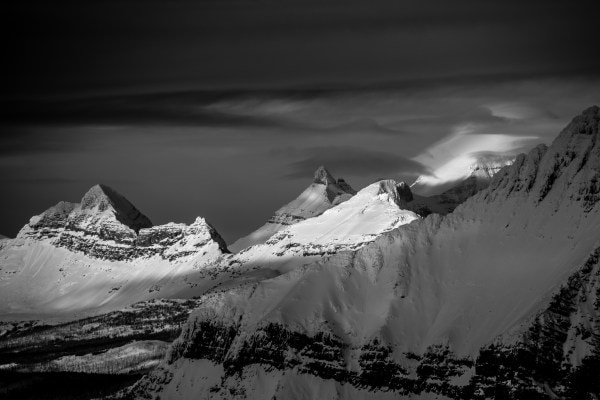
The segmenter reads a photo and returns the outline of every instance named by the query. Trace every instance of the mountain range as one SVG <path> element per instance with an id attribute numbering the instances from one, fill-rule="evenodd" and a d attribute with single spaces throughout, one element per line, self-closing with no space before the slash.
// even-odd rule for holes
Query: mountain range
<path id="1" fill-rule="evenodd" d="M 373 399 L 598 398 L 600 391 L 600 109 L 595 105 L 572 119 L 550 146 L 540 145 L 499 168 L 475 165 L 467 178 L 442 194 L 427 197 L 414 194 L 408 184 L 390 179 L 377 181 L 358 191 L 320 166 L 308 188 L 296 199 L 279 209 L 266 224 L 228 247 L 213 226 L 200 217 L 191 225 L 173 223 L 156 226 L 114 189 L 97 184 L 76 204 L 62 202 L 30 220 L 14 239 L 0 241 L 0 318 L 66 320 L 85 315 L 96 315 L 150 299 L 194 299 L 198 302 L 159 366 L 119 396 L 127 398 L 304 399 Z"/>

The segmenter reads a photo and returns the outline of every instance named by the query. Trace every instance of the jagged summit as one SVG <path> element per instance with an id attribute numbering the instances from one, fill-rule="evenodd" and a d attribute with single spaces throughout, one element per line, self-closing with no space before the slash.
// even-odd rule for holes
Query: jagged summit
<path id="1" fill-rule="evenodd" d="M 376 182 L 362 189 L 346 201 L 325 211 L 319 215 L 283 227 L 262 244 L 247 248 L 234 256 L 234 261 L 256 263 L 280 263 L 279 258 L 283 256 L 285 261 L 291 257 L 295 258 L 297 263 L 305 264 L 304 257 L 320 256 L 337 253 L 346 250 L 355 250 L 371 242 L 381 234 L 418 219 L 418 215 L 412 211 L 407 209 L 402 190 L 406 185 L 390 179 Z M 288 268 L 293 264 L 287 264 L 284 268 Z"/>
<path id="2" fill-rule="evenodd" d="M 552 209 L 558 209 L 563 202 L 581 202 L 585 210 L 591 210 L 600 199 L 600 113 L 597 105 L 587 109 L 568 124 L 550 146 L 540 145 L 531 150 L 528 154 L 522 154 L 517 157 L 512 167 L 504 169 L 494 177 L 487 193 L 483 195 L 490 200 L 518 196 L 526 196 L 536 204 L 544 202 L 550 204 Z"/>
<path id="3" fill-rule="evenodd" d="M 263 243 L 274 234 L 285 227 L 310 218 L 320 215 L 327 210 L 348 200 L 357 193 L 343 178 L 335 179 L 325 166 L 319 166 L 314 174 L 313 183 L 307 188 L 296 198 L 276 211 L 266 224 L 250 234 L 239 239 L 228 247 L 231 251 L 236 252 L 253 245 Z"/>
<path id="4" fill-rule="evenodd" d="M 179 223 L 172 223 L 156 226 L 130 202 L 115 190 L 106 185 L 97 184 L 86 192 L 80 203 L 60 202 L 38 215 L 31 218 L 28 224 L 22 228 L 17 237 L 22 239 L 49 240 L 54 246 L 67 248 L 72 251 L 80 251 L 91 257 L 110 260 L 127 260 L 158 255 L 167 259 L 172 260 L 193 255 L 202 250 L 207 245 L 215 244 L 219 254 L 228 252 L 225 242 L 213 226 L 200 216 L 190 225 Z"/>
<path id="5" fill-rule="evenodd" d="M 336 180 L 327 169 L 325 166 L 321 165 L 317 169 L 314 174 L 314 177 L 313 182 L 319 184 L 327 185 L 332 184 L 336 184 Z"/>
<path id="6" fill-rule="evenodd" d="M 107 185 L 101 184 L 97 184 L 88 190 L 82 199 L 80 204 L 82 210 L 92 210 L 100 212 L 112 211 L 118 221 L 137 232 L 142 228 L 148 228 L 152 226 L 151 221 L 144 215 L 130 202 L 122 195 Z"/>

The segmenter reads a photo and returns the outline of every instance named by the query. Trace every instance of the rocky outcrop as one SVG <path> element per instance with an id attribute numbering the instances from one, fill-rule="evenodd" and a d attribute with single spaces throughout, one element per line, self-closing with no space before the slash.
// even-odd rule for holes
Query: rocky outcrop
<path id="1" fill-rule="evenodd" d="M 151 222 L 125 198 L 107 185 L 96 185 L 85 194 L 80 203 L 60 202 L 34 218 L 20 231 L 18 238 L 50 241 L 53 245 L 66 248 L 96 258 L 121 261 L 158 255 L 166 259 L 172 260 L 199 252 L 209 242 L 216 242 L 223 253 L 227 251 L 226 244 L 213 227 L 201 217 L 190 225 L 171 223 L 159 226 L 152 226 Z"/>

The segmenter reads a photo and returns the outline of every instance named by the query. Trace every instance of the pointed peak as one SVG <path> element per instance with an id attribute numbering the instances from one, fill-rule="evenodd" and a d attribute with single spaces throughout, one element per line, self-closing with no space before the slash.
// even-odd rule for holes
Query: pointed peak
<path id="1" fill-rule="evenodd" d="M 81 201 L 81 205 L 82 209 L 90 209 L 98 207 L 100 211 L 104 211 L 110 206 L 120 199 L 127 201 L 126 199 L 111 188 L 103 184 L 96 184 L 87 191 L 83 197 Z"/>
<path id="2" fill-rule="evenodd" d="M 213 225 L 208 222 L 205 218 L 201 217 L 197 217 L 195 220 L 188 228 L 189 231 L 195 234 L 201 233 L 210 237 L 210 239 L 217 243 L 221 252 L 226 253 L 231 253 L 228 249 L 225 241 Z"/>
<path id="3" fill-rule="evenodd" d="M 109 186 L 102 184 L 97 184 L 88 190 L 81 200 L 81 210 L 94 210 L 98 212 L 112 211 L 119 222 L 123 223 L 136 231 L 142 228 L 152 227 L 152 222 L 145 216 L 127 199 Z"/>
<path id="4" fill-rule="evenodd" d="M 327 185 L 336 183 L 336 180 L 326 168 L 326 167 L 322 165 L 317 168 L 317 169 L 314 174 L 314 177 L 313 182 L 319 184 Z"/>

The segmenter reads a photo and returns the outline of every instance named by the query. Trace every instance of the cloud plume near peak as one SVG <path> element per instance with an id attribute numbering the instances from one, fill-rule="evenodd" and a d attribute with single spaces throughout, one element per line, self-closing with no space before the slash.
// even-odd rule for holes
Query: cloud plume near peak
<path id="1" fill-rule="evenodd" d="M 369 150 L 371 149 L 347 146 L 323 146 L 288 151 L 289 155 L 300 156 L 299 160 L 292 162 L 288 165 L 290 172 L 284 176 L 288 178 L 305 178 L 311 176 L 318 165 L 325 165 L 335 174 L 344 174 L 366 178 L 388 178 L 409 177 L 415 178 L 422 174 L 426 174 L 431 172 L 425 165 L 392 152 Z"/>

